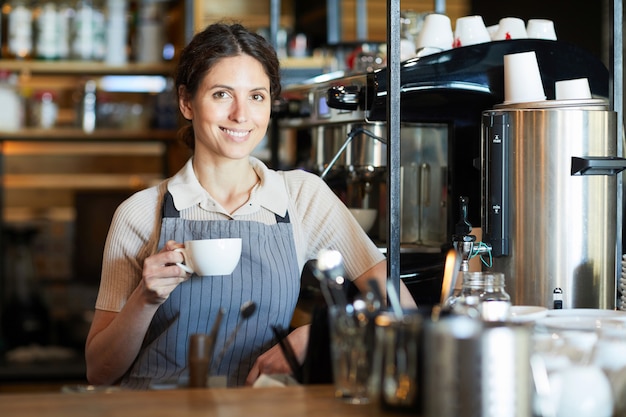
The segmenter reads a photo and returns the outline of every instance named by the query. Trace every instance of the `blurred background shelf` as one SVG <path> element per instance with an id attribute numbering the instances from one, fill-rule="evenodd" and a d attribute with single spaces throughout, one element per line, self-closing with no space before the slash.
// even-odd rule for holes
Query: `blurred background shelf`
<path id="1" fill-rule="evenodd" d="M 78 128 L 61 128 L 42 129 L 38 128 L 26 128 L 13 132 L 0 132 L 0 141 L 29 141 L 44 142 L 67 141 L 85 142 L 106 141 L 110 142 L 149 141 L 175 141 L 177 138 L 177 130 L 155 129 L 140 130 L 122 129 L 109 129 L 105 128 L 95 129 L 92 133 L 87 133 Z"/>
<path id="2" fill-rule="evenodd" d="M 171 74 L 174 67 L 172 63 L 130 63 L 123 65 L 107 65 L 103 62 L 70 60 L 64 61 L 47 61 L 31 59 L 20 60 L 6 59 L 0 59 L 0 70 L 11 71 L 20 73 L 24 73 L 76 75 L 113 75 L 117 74 L 130 75 L 136 74 L 147 75 L 154 75 Z"/>

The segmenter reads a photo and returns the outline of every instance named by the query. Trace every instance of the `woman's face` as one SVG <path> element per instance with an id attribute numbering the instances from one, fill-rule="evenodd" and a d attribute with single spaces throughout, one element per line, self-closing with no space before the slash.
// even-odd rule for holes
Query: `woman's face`
<path id="1" fill-rule="evenodd" d="M 246 54 L 222 59 L 206 74 L 193 98 L 180 94 L 179 106 L 184 117 L 192 121 L 195 137 L 195 154 L 204 153 L 207 157 L 219 159 L 246 159 L 263 138 L 267 130 L 271 111 L 270 81 L 261 64 L 255 59 Z"/>

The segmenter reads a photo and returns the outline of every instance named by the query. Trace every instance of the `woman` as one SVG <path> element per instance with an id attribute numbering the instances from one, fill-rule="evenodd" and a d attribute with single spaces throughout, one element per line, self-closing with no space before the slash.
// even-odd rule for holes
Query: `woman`
<path id="1" fill-rule="evenodd" d="M 184 139 L 195 153 L 175 176 L 154 187 L 138 192 L 120 205 L 113 218 L 105 248 L 102 277 L 94 318 L 86 343 L 87 378 L 93 384 L 119 383 L 130 388 L 145 389 L 155 382 L 184 379 L 186 372 L 188 339 L 192 333 L 208 333 L 220 308 L 226 310 L 216 345 L 216 358 L 237 323 L 240 306 L 249 299 L 257 304 L 257 312 L 241 326 L 234 341 L 212 366 L 211 374 L 228 376 L 228 385 L 252 384 L 260 374 L 289 373 L 289 366 L 272 336 L 271 325 L 288 327 L 299 293 L 301 272 L 306 261 L 315 258 L 321 249 L 333 248 L 344 254 L 346 271 L 358 288 L 365 289 L 367 280 L 373 277 L 385 282 L 386 265 L 383 257 L 345 207 L 321 179 L 312 174 L 297 170 L 285 172 L 272 171 L 250 155 L 265 135 L 269 123 L 272 101 L 280 92 L 279 64 L 272 46 L 262 38 L 238 25 L 213 24 L 198 34 L 182 52 L 176 78 L 179 107 L 183 116 L 191 122 L 184 133 Z M 230 277 L 189 277 L 176 263 L 183 261 L 182 254 L 175 250 L 187 240 L 241 236 L 243 244 L 241 262 Z M 301 362 L 304 358 L 308 335 L 307 325 L 294 330 L 288 337 Z M 402 288 L 402 296 L 408 306 L 414 304 L 406 288 Z"/>

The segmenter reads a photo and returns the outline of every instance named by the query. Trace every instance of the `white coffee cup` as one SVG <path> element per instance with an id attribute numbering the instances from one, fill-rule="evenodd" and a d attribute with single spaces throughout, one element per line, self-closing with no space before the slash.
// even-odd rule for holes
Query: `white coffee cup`
<path id="1" fill-rule="evenodd" d="M 570 99 L 591 99 L 592 96 L 588 80 L 587 78 L 580 78 L 576 79 L 555 81 L 555 97 L 557 100 Z"/>
<path id="2" fill-rule="evenodd" d="M 454 39 L 450 19 L 448 16 L 441 14 L 433 13 L 426 16 L 422 28 L 416 38 L 416 49 L 429 48 L 436 49 L 441 51 L 452 49 Z"/>
<path id="3" fill-rule="evenodd" d="M 238 263 L 241 256 L 242 244 L 242 238 L 224 238 L 218 239 L 189 240 L 184 243 L 184 248 L 179 248 L 174 250 L 183 254 L 184 262 L 175 264 L 188 273 L 200 276 L 209 276 L 230 275 L 234 270 Z"/>
<path id="4" fill-rule="evenodd" d="M 557 37 L 554 26 L 554 21 L 547 19 L 529 19 L 527 23 L 526 29 L 528 38 L 539 39 L 552 40 L 556 41 Z"/>
<path id="5" fill-rule="evenodd" d="M 505 104 L 527 102 L 542 101 L 546 99 L 536 56 L 534 51 L 504 55 L 504 87 Z"/>
<path id="6" fill-rule="evenodd" d="M 485 25 L 482 17 L 478 15 L 474 15 L 472 16 L 466 16 L 458 18 L 456 21 L 454 36 L 454 46 L 457 47 L 467 46 L 482 43 L 489 42 L 491 39 L 490 35 Z"/>
<path id="7" fill-rule="evenodd" d="M 498 30 L 493 37 L 493 40 L 499 40 L 522 39 L 528 37 L 526 30 L 526 26 L 523 20 L 519 18 L 513 17 L 506 17 L 499 20 L 498 26 Z"/>

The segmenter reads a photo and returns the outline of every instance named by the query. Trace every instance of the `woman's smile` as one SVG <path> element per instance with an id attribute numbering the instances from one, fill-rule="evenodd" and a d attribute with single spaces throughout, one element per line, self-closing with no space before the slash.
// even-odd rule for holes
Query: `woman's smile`
<path id="1" fill-rule="evenodd" d="M 235 138 L 236 139 L 242 139 L 248 137 L 251 131 L 252 130 L 235 130 L 221 127 L 223 128 L 220 129 L 228 135 Z"/>

